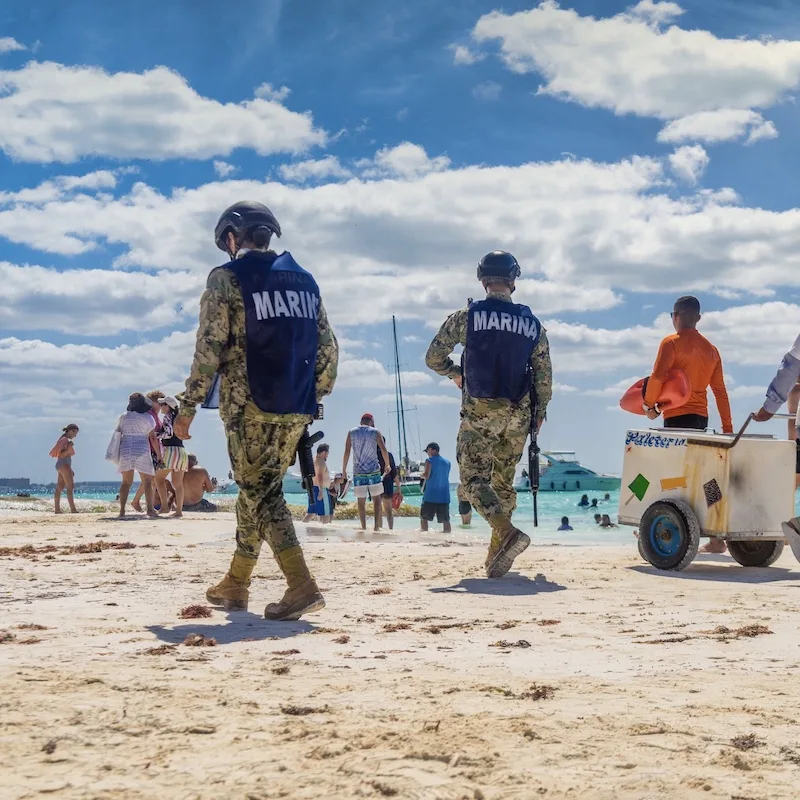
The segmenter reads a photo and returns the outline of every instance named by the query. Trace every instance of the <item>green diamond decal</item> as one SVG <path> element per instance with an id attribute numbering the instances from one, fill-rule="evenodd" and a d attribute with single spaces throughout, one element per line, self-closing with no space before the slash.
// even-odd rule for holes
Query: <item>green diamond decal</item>
<path id="1" fill-rule="evenodd" d="M 638 474 L 628 487 L 639 501 L 642 501 L 649 487 L 650 483 L 642 474 Z"/>

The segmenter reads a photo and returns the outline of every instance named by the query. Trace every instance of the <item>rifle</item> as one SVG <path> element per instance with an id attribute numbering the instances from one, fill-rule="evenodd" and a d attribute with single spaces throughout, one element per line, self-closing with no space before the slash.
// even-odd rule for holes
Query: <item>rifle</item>
<path id="1" fill-rule="evenodd" d="M 540 482 L 539 461 L 540 449 L 538 445 L 537 416 L 538 403 L 535 390 L 532 385 L 530 395 L 531 403 L 530 440 L 528 451 L 528 467 L 530 486 L 532 498 L 534 519 L 534 527 L 538 527 L 538 491 Z"/>
<path id="2" fill-rule="evenodd" d="M 302 486 L 307 491 L 309 499 L 309 504 L 315 503 L 314 492 L 314 484 L 315 470 L 312 449 L 314 444 L 324 437 L 324 432 L 318 431 L 312 435 L 309 434 L 308 426 L 306 426 L 297 446 L 297 452 L 302 480 Z M 318 404 L 317 412 L 314 418 L 318 420 L 323 418 L 323 409 L 322 404 Z"/>

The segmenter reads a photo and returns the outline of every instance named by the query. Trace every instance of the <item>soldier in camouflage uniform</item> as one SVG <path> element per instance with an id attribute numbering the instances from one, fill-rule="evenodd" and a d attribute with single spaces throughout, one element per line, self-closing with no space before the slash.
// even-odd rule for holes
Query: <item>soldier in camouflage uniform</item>
<path id="1" fill-rule="evenodd" d="M 211 271 L 202 297 L 195 355 L 175 426 L 175 435 L 185 440 L 197 405 L 219 408 L 225 428 L 234 477 L 238 485 L 236 549 L 230 568 L 220 583 L 207 589 L 208 602 L 230 609 L 247 608 L 250 577 L 266 540 L 289 585 L 282 601 L 266 606 L 267 619 L 293 619 L 324 607 L 324 600 L 306 565 L 282 491 L 282 479 L 294 460 L 298 442 L 313 418 L 317 402 L 332 391 L 337 373 L 338 347 L 312 276 L 296 264 L 289 253 L 278 255 L 268 248 L 271 235 L 281 236 L 280 225 L 266 206 L 248 202 L 236 204 L 224 212 L 215 231 L 216 244 L 230 255 L 231 263 Z"/>
<path id="2" fill-rule="evenodd" d="M 457 457 L 464 494 L 493 530 L 486 562 L 486 576 L 496 579 L 507 573 L 516 557 L 531 543 L 529 537 L 512 525 L 511 516 L 516 506 L 516 493 L 513 487 L 515 468 L 522 456 L 531 421 L 531 388 L 537 399 L 537 430 L 543 422 L 552 393 L 552 369 L 546 332 L 527 306 L 513 303 L 511 297 L 520 270 L 515 258 L 508 253 L 496 251 L 484 257 L 479 264 L 477 275 L 486 290 L 486 298 L 452 314 L 444 323 L 427 350 L 426 363 L 430 369 L 453 380 L 462 390 L 461 424 L 457 444 Z M 460 367 L 449 356 L 458 343 L 465 347 Z"/>

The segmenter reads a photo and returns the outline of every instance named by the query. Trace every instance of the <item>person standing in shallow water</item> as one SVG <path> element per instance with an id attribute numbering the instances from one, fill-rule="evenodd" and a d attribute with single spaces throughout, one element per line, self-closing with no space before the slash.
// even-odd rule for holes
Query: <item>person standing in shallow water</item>
<path id="1" fill-rule="evenodd" d="M 492 536 L 485 565 L 487 577 L 500 578 L 508 572 L 514 561 L 529 545 L 530 538 L 512 524 L 511 516 L 516 506 L 516 493 L 513 487 L 515 468 L 521 457 L 530 428 L 532 389 L 537 401 L 535 425 L 541 428 L 552 393 L 552 370 L 546 333 L 529 307 L 512 302 L 516 279 L 521 273 L 517 260 L 509 252 L 495 251 L 481 258 L 476 274 L 486 290 L 486 298 L 452 314 L 444 323 L 428 348 L 425 362 L 430 369 L 453 380 L 462 390 L 461 424 L 457 442 L 457 456 L 463 488 L 473 506 L 490 525 Z M 460 367 L 453 362 L 450 355 L 458 343 L 464 347 Z"/>
<path id="2" fill-rule="evenodd" d="M 325 607 L 325 601 L 306 564 L 282 490 L 282 480 L 295 458 L 296 448 L 307 426 L 313 422 L 318 402 L 333 390 L 338 366 L 338 346 L 325 311 L 318 286 L 312 275 L 297 264 L 289 252 L 278 254 L 268 247 L 273 235 L 280 237 L 281 227 L 269 208 L 260 203 L 247 201 L 234 204 L 222 213 L 215 230 L 215 245 L 229 255 L 231 262 L 211 271 L 200 304 L 200 319 L 193 362 L 174 427 L 175 436 L 186 442 L 197 405 L 218 408 L 224 424 L 234 477 L 238 485 L 236 549 L 226 576 L 205 592 L 208 602 L 231 610 L 248 608 L 250 580 L 264 541 L 268 544 L 288 585 L 281 600 L 267 605 L 263 614 L 270 620 L 292 620 Z"/>
<path id="3" fill-rule="evenodd" d="M 72 468 L 72 458 L 75 453 L 73 442 L 79 431 L 79 427 L 75 423 L 71 423 L 62 429 L 62 434 L 50 452 L 50 456 L 56 459 L 56 469 L 58 476 L 54 496 L 54 509 L 56 514 L 61 514 L 61 497 L 62 491 L 66 490 L 67 498 L 71 513 L 77 513 L 73 495 L 74 487 L 74 472 Z"/>

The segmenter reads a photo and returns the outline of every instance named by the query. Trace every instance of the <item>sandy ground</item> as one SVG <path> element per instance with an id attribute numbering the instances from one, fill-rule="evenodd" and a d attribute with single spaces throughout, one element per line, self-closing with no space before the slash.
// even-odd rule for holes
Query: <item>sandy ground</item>
<path id="1" fill-rule="evenodd" d="M 797 608 L 800 568 L 789 552 L 771 569 L 745 569 L 720 556 L 704 556 L 682 574 L 656 574 L 630 547 L 532 547 L 519 561 L 519 572 L 492 583 L 482 578 L 483 547 L 440 535 L 371 536 L 305 532 L 307 554 L 329 604 L 324 611 L 297 623 L 266 623 L 262 607 L 283 592 L 273 560 L 263 557 L 253 584 L 250 611 L 231 615 L 215 609 L 209 618 L 180 619 L 181 608 L 205 603 L 204 588 L 221 577 L 231 555 L 232 515 L 118 522 L 99 515 L 39 517 L 7 513 L 0 523 L 0 548 L 57 548 L 34 554 L 0 549 L 0 797 L 5 798 L 351 798 L 718 798 L 764 800 L 799 796 L 800 768 Z M 68 551 L 73 545 L 105 546 L 126 542 L 137 547 L 89 552 Z M 182 644 L 193 632 L 216 640 L 215 647 Z"/>

